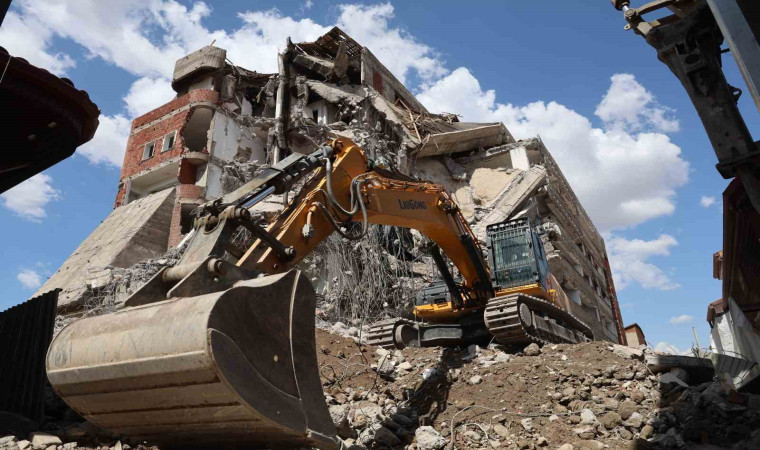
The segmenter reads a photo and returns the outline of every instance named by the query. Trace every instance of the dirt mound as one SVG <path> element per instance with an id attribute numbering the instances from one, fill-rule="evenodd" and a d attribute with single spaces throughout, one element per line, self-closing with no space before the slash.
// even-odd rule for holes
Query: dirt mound
<path id="1" fill-rule="evenodd" d="M 358 344 L 351 339 L 321 331 L 317 333 L 320 373 L 332 415 L 348 448 L 451 448 L 452 440 L 456 448 L 560 449 L 628 449 L 693 448 L 695 443 L 712 444 L 711 448 L 759 448 L 760 434 L 751 435 L 760 425 L 760 396 L 744 396 L 745 405 L 730 404 L 717 381 L 690 387 L 675 383 L 664 384 L 636 357 L 603 342 L 574 345 L 549 345 L 539 348 L 534 344 L 524 350 L 469 347 L 465 349 L 406 349 L 392 352 Z"/>

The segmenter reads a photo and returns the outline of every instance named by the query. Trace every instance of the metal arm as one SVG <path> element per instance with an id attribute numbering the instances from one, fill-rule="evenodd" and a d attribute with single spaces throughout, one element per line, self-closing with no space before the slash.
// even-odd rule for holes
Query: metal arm
<path id="1" fill-rule="evenodd" d="M 293 248 L 296 256 L 286 261 L 261 240 L 257 240 L 238 262 L 238 266 L 271 274 L 286 271 L 297 263 L 337 229 L 342 235 L 349 233 L 340 229 L 351 222 L 361 222 L 364 231 L 368 223 L 417 229 L 436 243 L 458 268 L 464 279 L 464 283 L 472 298 L 478 300 L 490 298 L 493 294 L 487 265 L 477 245 L 477 241 L 453 200 L 442 186 L 383 177 L 373 171 L 362 149 L 346 138 L 331 142 L 334 160 L 324 160 L 325 164 L 293 201 L 294 207 L 287 210 L 272 223 L 267 231 L 283 244 Z"/>
<path id="2" fill-rule="evenodd" d="M 717 170 L 726 179 L 736 177 L 740 178 L 756 210 L 760 211 L 760 148 L 751 135 L 737 106 L 740 90 L 728 84 L 723 73 L 720 48 L 724 38 L 708 3 L 704 0 L 657 0 L 636 8 L 630 8 L 630 0 L 610 0 L 614 7 L 622 11 L 627 22 L 625 29 L 632 29 L 643 37 L 657 51 L 658 59 L 668 66 L 684 87 L 697 111 L 718 159 Z M 657 20 L 647 21 L 642 16 L 666 7 L 675 13 Z M 730 4 L 736 0 L 720 0 Z"/>

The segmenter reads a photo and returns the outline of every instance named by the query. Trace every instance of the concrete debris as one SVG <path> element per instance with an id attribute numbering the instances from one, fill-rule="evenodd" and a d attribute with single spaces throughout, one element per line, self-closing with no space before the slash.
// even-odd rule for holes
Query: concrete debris
<path id="1" fill-rule="evenodd" d="M 541 354 L 541 350 L 539 346 L 535 343 L 531 343 L 531 344 L 527 346 L 524 350 L 525 355 L 528 356 L 537 356 Z"/>
<path id="2" fill-rule="evenodd" d="M 418 450 L 436 450 L 441 449 L 446 445 L 446 441 L 442 435 L 431 426 L 421 426 L 415 430 L 415 438 Z"/>
<path id="3" fill-rule="evenodd" d="M 329 411 L 344 448 L 364 449 L 375 448 L 434 449 L 451 448 L 562 449 L 697 448 L 697 444 L 711 445 L 715 448 L 758 449 L 760 431 L 760 396 L 726 391 L 720 383 L 711 381 L 697 384 L 662 383 L 662 375 L 651 375 L 643 362 L 608 350 L 604 343 L 544 346 L 536 357 L 494 348 L 446 349 L 437 348 L 388 350 L 360 345 L 349 329 L 358 327 L 337 323 L 317 331 L 318 363 Z M 0 437 L 0 449 L 46 448 L 44 439 L 57 440 L 57 450 L 115 448 L 149 449 L 139 443 L 124 441 L 70 414 L 61 414 L 61 422 L 53 424 L 56 433 L 35 433 L 30 436 Z M 404 370 L 396 370 L 392 377 L 377 377 L 376 367 L 383 359 L 398 366 L 408 364 Z M 419 376 L 424 369 L 433 369 L 437 374 L 425 379 Z M 631 380 L 616 375 L 629 372 L 634 374 Z M 482 360 L 497 362 L 484 367 Z"/>

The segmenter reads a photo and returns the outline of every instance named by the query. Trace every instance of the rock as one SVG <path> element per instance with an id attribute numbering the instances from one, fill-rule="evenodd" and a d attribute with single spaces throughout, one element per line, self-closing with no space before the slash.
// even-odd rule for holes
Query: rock
<path id="1" fill-rule="evenodd" d="M 651 425 L 647 424 L 641 429 L 640 436 L 643 439 L 648 439 L 653 435 L 654 431 L 654 427 Z"/>
<path id="2" fill-rule="evenodd" d="M 27 450 L 31 448 L 31 442 L 27 440 L 22 440 L 17 443 L 19 450 Z"/>
<path id="3" fill-rule="evenodd" d="M 510 434 L 508 429 L 504 426 L 500 424 L 496 424 L 495 426 L 494 424 L 493 430 L 497 435 L 502 437 L 503 438 L 507 438 Z"/>
<path id="4" fill-rule="evenodd" d="M 497 352 L 493 360 L 498 363 L 502 363 L 509 362 L 511 358 L 510 355 L 504 352 Z"/>
<path id="5" fill-rule="evenodd" d="M 391 358 L 381 358 L 380 360 L 381 362 L 376 369 L 377 373 L 382 376 L 388 376 L 394 373 L 395 369 L 395 364 Z"/>
<path id="6" fill-rule="evenodd" d="M 376 422 L 381 419 L 382 419 L 383 413 L 382 407 L 374 403 L 366 401 L 363 401 L 356 404 L 351 408 L 351 412 L 349 414 L 350 419 L 355 420 L 358 416 L 362 415 L 366 417 L 370 422 Z"/>
<path id="7" fill-rule="evenodd" d="M 0 447 L 6 446 L 7 445 L 16 443 L 16 437 L 13 435 L 7 435 L 9 436 L 0 437 Z"/>
<path id="8" fill-rule="evenodd" d="M 532 419 L 530 418 L 525 418 L 520 421 L 520 422 L 522 426 L 525 430 L 529 432 L 533 430 L 533 426 Z"/>
<path id="9" fill-rule="evenodd" d="M 539 437 L 538 437 L 536 441 L 536 445 L 540 447 L 543 447 L 548 445 L 548 441 L 545 437 L 541 436 Z"/>
<path id="10" fill-rule="evenodd" d="M 619 434 L 622 438 L 626 440 L 630 440 L 633 436 L 633 434 L 628 430 L 624 428 L 623 428 L 619 430 Z"/>
<path id="11" fill-rule="evenodd" d="M 642 415 L 637 412 L 633 412 L 628 419 L 623 422 L 623 426 L 634 428 L 638 430 L 643 425 L 644 419 Z"/>
<path id="12" fill-rule="evenodd" d="M 31 445 L 35 449 L 39 449 L 46 448 L 51 445 L 61 445 L 62 443 L 61 439 L 57 436 L 48 433 L 42 432 L 34 432 L 30 434 Z"/>
<path id="13" fill-rule="evenodd" d="M 423 426 L 415 429 L 415 438 L 418 450 L 438 450 L 443 448 L 446 444 L 445 438 L 431 426 Z"/>
<path id="14" fill-rule="evenodd" d="M 618 409 L 618 413 L 620 414 L 621 418 L 625 420 L 629 418 L 633 413 L 637 411 L 637 405 L 629 399 L 627 399 L 621 403 Z"/>
<path id="15" fill-rule="evenodd" d="M 613 344 L 613 353 L 621 357 L 626 358 L 636 359 L 643 360 L 644 356 L 643 350 L 638 349 L 620 345 L 616 344 Z"/>
<path id="16" fill-rule="evenodd" d="M 373 442 L 393 447 L 400 445 L 401 441 L 398 437 L 385 427 L 379 424 L 375 424 L 362 431 L 358 439 L 359 443 L 365 446 L 371 446 Z"/>
<path id="17" fill-rule="evenodd" d="M 407 361 L 402 361 L 397 367 L 399 371 L 408 371 L 412 369 L 413 368 L 412 364 Z"/>
<path id="18" fill-rule="evenodd" d="M 476 385 L 481 383 L 483 379 L 482 376 L 478 375 L 475 375 L 468 380 L 468 383 L 472 385 Z"/>
<path id="19" fill-rule="evenodd" d="M 562 391 L 562 395 L 566 397 L 571 397 L 575 395 L 576 391 L 575 389 L 571 387 L 567 387 Z"/>
<path id="20" fill-rule="evenodd" d="M 335 424 L 339 438 L 346 439 L 352 437 L 352 430 L 349 423 L 349 416 L 350 408 L 346 405 L 331 405 L 329 408 L 329 412 L 334 424 Z"/>
<path id="21" fill-rule="evenodd" d="M 524 350 L 524 354 L 527 356 L 537 356 L 541 354 L 541 350 L 537 343 L 531 343 L 531 344 L 527 346 Z"/>
<path id="22" fill-rule="evenodd" d="M 463 433 L 463 436 L 467 439 L 472 441 L 479 442 L 481 439 L 481 435 L 473 430 L 468 430 Z"/>
<path id="23" fill-rule="evenodd" d="M 559 416 L 553 414 L 551 415 L 548 417 L 549 422 L 554 422 L 558 420 L 559 420 Z"/>
<path id="24" fill-rule="evenodd" d="M 612 411 L 605 414 L 599 419 L 602 424 L 607 430 L 611 430 L 620 424 L 622 420 L 621 416 L 616 412 Z"/>
<path id="25" fill-rule="evenodd" d="M 347 328 L 348 328 L 347 325 L 341 322 L 337 322 L 331 327 L 331 331 L 333 334 L 342 335 L 346 332 Z"/>
<path id="26" fill-rule="evenodd" d="M 575 450 L 575 448 L 572 444 L 566 443 L 557 448 L 557 450 Z"/>
<path id="27" fill-rule="evenodd" d="M 603 443 L 595 440 L 588 440 L 586 441 L 581 441 L 574 443 L 576 449 L 581 450 L 601 450 L 605 447 Z"/>
<path id="28" fill-rule="evenodd" d="M 582 439 L 590 439 L 594 437 L 596 433 L 595 427 L 588 425 L 572 429 L 572 433 Z"/>
<path id="29" fill-rule="evenodd" d="M 589 409 L 583 409 L 580 414 L 581 418 L 581 424 L 586 425 L 594 425 L 598 423 L 598 421 L 594 413 Z"/>
<path id="30" fill-rule="evenodd" d="M 620 380 L 632 380 L 635 376 L 635 372 L 628 370 L 629 371 L 616 372 L 614 376 L 615 379 Z"/>
<path id="31" fill-rule="evenodd" d="M 78 446 L 79 445 L 75 442 L 71 442 L 63 444 L 63 449 L 66 450 L 73 450 L 77 448 Z M 124 448 L 128 448 L 130 447 L 126 447 Z"/>
<path id="32" fill-rule="evenodd" d="M 630 395 L 631 400 L 635 402 L 637 404 L 641 404 L 641 403 L 646 397 L 644 393 L 639 389 L 636 389 L 631 392 L 631 397 Z"/>

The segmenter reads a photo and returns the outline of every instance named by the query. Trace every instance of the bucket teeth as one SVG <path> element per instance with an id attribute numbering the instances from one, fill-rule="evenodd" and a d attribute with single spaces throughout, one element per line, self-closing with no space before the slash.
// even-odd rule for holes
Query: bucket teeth
<path id="1" fill-rule="evenodd" d="M 310 283 L 296 270 L 287 273 L 238 282 L 230 289 L 217 293 L 174 299 L 126 309 L 107 315 L 82 319 L 66 327 L 51 344 L 47 358 L 47 372 L 51 384 L 64 401 L 86 419 L 115 433 L 169 447 L 242 448 L 260 447 L 275 448 L 314 447 L 325 449 L 337 448 L 334 427 L 327 408 L 319 378 L 314 335 L 315 295 Z"/>

